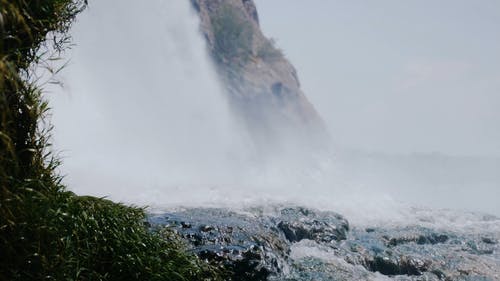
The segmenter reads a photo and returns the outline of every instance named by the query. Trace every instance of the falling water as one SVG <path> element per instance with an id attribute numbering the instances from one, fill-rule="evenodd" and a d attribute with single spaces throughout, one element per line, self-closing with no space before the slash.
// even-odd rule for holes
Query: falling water
<path id="1" fill-rule="evenodd" d="M 50 97 L 53 113 L 55 150 L 60 152 L 63 164 L 60 168 L 67 186 L 78 194 L 88 194 L 136 204 L 162 207 L 184 205 L 240 206 L 273 202 L 290 202 L 338 211 L 348 216 L 351 220 L 372 221 L 374 217 L 404 222 L 411 216 L 408 209 L 390 196 L 401 192 L 377 188 L 374 184 L 344 180 L 335 160 L 330 153 L 304 157 L 296 148 L 292 155 L 275 155 L 263 161 L 257 157 L 246 133 L 234 120 L 199 30 L 199 20 L 188 1 L 168 1 L 158 0 L 144 1 L 130 0 L 120 1 L 102 0 L 91 2 L 88 10 L 80 16 L 72 31 L 76 47 L 68 56 L 70 63 L 60 78 L 65 86 L 52 89 Z"/>
<path id="2" fill-rule="evenodd" d="M 88 9 L 79 19 L 72 31 L 76 47 L 70 55 L 71 61 L 61 78 L 66 88 L 56 90 L 50 97 L 53 110 L 54 137 L 55 147 L 63 159 L 61 171 L 69 188 L 77 193 L 99 196 L 108 196 L 112 199 L 137 204 L 153 206 L 214 204 L 221 205 L 260 201 L 265 198 L 279 201 L 300 199 L 303 195 L 304 179 L 311 180 L 311 169 L 304 167 L 304 158 L 298 153 L 261 158 L 256 154 L 250 139 L 231 115 L 226 98 L 219 83 L 204 41 L 199 31 L 199 20 L 188 1 L 170 1 L 154 0 L 147 3 L 132 0 L 122 1 L 118 7 L 114 1 L 93 1 Z"/>
<path id="3" fill-rule="evenodd" d="M 62 152 L 64 163 L 62 171 L 70 188 L 80 193 L 111 197 L 119 200 L 134 201 L 153 188 L 180 188 L 183 183 L 192 185 L 221 183 L 237 173 L 229 168 L 243 156 L 243 137 L 232 123 L 225 99 L 206 51 L 205 44 L 198 31 L 199 23 L 197 17 L 191 9 L 188 1 L 164 1 L 158 0 L 146 2 L 129 0 L 118 3 L 111 1 L 93 1 L 89 9 L 80 17 L 73 30 L 76 46 L 62 80 L 67 87 L 51 96 L 55 140 L 56 148 Z"/>

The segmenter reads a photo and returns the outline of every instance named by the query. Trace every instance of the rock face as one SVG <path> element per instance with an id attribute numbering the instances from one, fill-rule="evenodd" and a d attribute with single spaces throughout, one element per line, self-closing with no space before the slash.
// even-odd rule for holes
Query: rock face
<path id="1" fill-rule="evenodd" d="M 201 21 L 201 31 L 206 39 L 209 50 L 216 63 L 217 71 L 227 91 L 232 109 L 240 117 L 248 129 L 251 136 L 257 145 L 281 144 L 284 140 L 295 140 L 312 146 L 319 145 L 328 137 L 323 122 L 314 108 L 301 90 L 296 70 L 284 56 L 281 51 L 274 46 L 274 41 L 265 37 L 260 29 L 258 15 L 254 2 L 250 0 L 192 0 L 193 7 L 199 14 Z"/>
<path id="2" fill-rule="evenodd" d="M 192 248 L 197 255 L 208 262 L 224 268 L 228 271 L 227 280 L 420 280 L 500 280 L 500 246 L 498 241 L 500 233 L 474 233 L 440 230 L 417 226 L 394 227 L 382 228 L 351 228 L 345 218 L 333 212 L 324 212 L 298 207 L 275 207 L 270 213 L 257 208 L 240 213 L 222 209 L 193 209 L 151 216 L 149 221 L 153 228 L 168 228 L 180 234 Z M 489 218 L 491 223 L 500 224 L 500 219 Z"/>

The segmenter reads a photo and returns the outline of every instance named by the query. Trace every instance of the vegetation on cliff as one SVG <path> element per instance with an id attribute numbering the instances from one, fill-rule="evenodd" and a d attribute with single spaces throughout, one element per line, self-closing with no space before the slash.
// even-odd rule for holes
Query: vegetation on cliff
<path id="1" fill-rule="evenodd" d="M 59 162 L 50 152 L 49 134 L 50 126 L 45 120 L 49 107 L 42 94 L 42 89 L 34 76 L 34 67 L 41 64 L 48 64 L 55 57 L 42 50 L 55 50 L 55 56 L 66 48 L 69 42 L 68 31 L 77 14 L 87 6 L 87 0 L 0 0 L 0 254 L 0 280 L 207 280 L 218 279 L 213 270 L 192 255 L 186 253 L 184 247 L 171 233 L 151 232 L 144 225 L 144 210 L 93 197 L 81 197 L 65 190 L 55 170 Z"/>
<path id="2" fill-rule="evenodd" d="M 223 63 L 233 65 L 244 65 L 249 60 L 252 55 L 253 33 L 251 25 L 249 23 L 236 8 L 229 4 L 224 4 L 215 13 L 211 15 L 211 23 L 213 28 L 216 59 Z"/>
<path id="3" fill-rule="evenodd" d="M 255 31 L 252 25 L 252 18 L 248 18 L 242 13 L 241 9 L 229 3 L 224 3 L 209 15 L 214 37 L 214 56 L 217 61 L 231 67 L 239 66 L 243 66 L 251 59 L 260 59 L 264 61 L 271 62 L 275 60 L 283 58 L 283 53 L 276 47 L 273 39 L 265 40 L 255 38 Z"/>

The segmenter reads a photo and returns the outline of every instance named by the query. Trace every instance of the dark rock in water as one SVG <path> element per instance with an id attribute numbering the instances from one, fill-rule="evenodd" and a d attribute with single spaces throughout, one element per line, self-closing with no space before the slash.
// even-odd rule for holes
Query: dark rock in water
<path id="1" fill-rule="evenodd" d="M 497 244 L 498 242 L 494 239 L 487 237 L 483 237 L 482 240 L 483 243 L 490 244 Z"/>
<path id="2" fill-rule="evenodd" d="M 240 213 L 222 209 L 191 209 L 160 215 L 150 216 L 148 222 L 151 228 L 167 227 L 179 233 L 191 246 L 194 253 L 207 262 L 223 267 L 229 272 L 228 280 L 400 280 L 500 280 L 500 257 L 498 240 L 500 233 L 483 233 L 479 235 L 466 232 L 446 231 L 417 226 L 395 227 L 386 227 L 350 228 L 346 219 L 334 212 L 322 212 L 310 209 L 297 207 L 276 207 L 268 214 L 257 208 Z M 492 219 L 488 222 L 500 224 L 500 220 Z"/>
<path id="3" fill-rule="evenodd" d="M 302 208 L 287 208 L 282 210 L 277 226 L 284 234 L 288 241 L 293 242 L 297 242 L 306 239 L 313 240 L 320 243 L 329 243 L 333 241 L 337 241 L 346 239 L 346 235 L 349 228 L 348 222 L 338 214 L 330 212 L 315 212 L 311 210 Z"/>
<path id="4" fill-rule="evenodd" d="M 190 223 L 182 222 L 181 223 L 182 228 L 191 228 L 191 224 Z"/>
<path id="5" fill-rule="evenodd" d="M 361 265 L 367 270 L 385 275 L 397 280 L 497 280 L 500 275 L 500 259 L 492 254 L 499 249 L 481 240 L 483 239 L 471 234 L 451 232 L 442 232 L 432 229 L 416 226 L 411 227 L 393 228 L 373 228 L 369 231 L 353 229 L 345 244 L 337 250 L 337 254 L 353 265 Z M 482 255 L 490 255 L 483 258 Z"/>
<path id="6" fill-rule="evenodd" d="M 285 260 L 289 253 L 289 245 L 276 228 L 271 228 L 269 223 L 263 218 L 239 214 L 230 211 L 219 209 L 191 209 L 185 211 L 150 217 L 151 224 L 155 226 L 166 226 L 178 232 L 185 240 L 191 244 L 195 253 L 201 258 L 213 264 L 223 267 L 237 277 L 233 280 L 267 280 L 269 276 L 282 276 L 286 265 Z"/>
<path id="7" fill-rule="evenodd" d="M 397 246 L 406 243 L 414 242 L 420 245 L 427 244 L 432 244 L 432 245 L 440 243 L 444 243 L 450 238 L 445 234 L 433 233 L 431 230 L 427 233 L 411 233 L 400 236 L 395 237 L 388 239 L 388 246 Z"/>
<path id="8" fill-rule="evenodd" d="M 367 268 L 369 271 L 378 272 L 385 275 L 422 275 L 423 272 L 427 271 L 426 263 L 421 260 L 407 257 L 406 256 L 396 257 L 378 256 L 378 255 L 366 261 Z"/>

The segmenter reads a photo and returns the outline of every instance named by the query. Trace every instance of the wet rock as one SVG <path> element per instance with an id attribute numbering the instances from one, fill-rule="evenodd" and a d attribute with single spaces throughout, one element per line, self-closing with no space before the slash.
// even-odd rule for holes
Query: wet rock
<path id="1" fill-rule="evenodd" d="M 439 243 L 444 243 L 449 239 L 447 235 L 441 234 L 437 234 L 433 233 L 429 235 L 420 235 L 417 241 L 417 244 L 431 244 L 433 245 Z"/>
<path id="2" fill-rule="evenodd" d="M 387 237 L 389 246 L 396 246 L 401 244 L 414 242 L 420 245 L 426 244 L 430 244 L 432 245 L 440 243 L 445 243 L 449 239 L 448 235 L 444 234 L 432 233 L 427 233 L 423 234 L 412 234 L 390 238 Z"/>
<path id="3" fill-rule="evenodd" d="M 405 256 L 397 257 L 397 258 L 385 256 L 376 256 L 371 259 L 367 261 L 367 269 L 371 271 L 378 272 L 385 275 L 422 275 L 427 269 L 426 264 L 421 260 Z"/>
<path id="4" fill-rule="evenodd" d="M 182 236 L 191 246 L 191 250 L 204 260 L 228 271 L 228 280 L 380 280 L 416 281 L 427 280 L 500 280 L 500 256 L 499 233 L 488 233 L 474 234 L 463 231 L 445 231 L 418 226 L 350 228 L 347 220 L 340 215 L 332 212 L 323 212 L 307 208 L 275 206 L 270 209 L 255 208 L 239 213 L 222 209 L 191 209 L 150 217 L 146 225 L 155 228 L 168 227 Z M 491 223 L 497 222 L 491 219 Z"/>
<path id="5" fill-rule="evenodd" d="M 341 216 L 335 213 L 329 212 L 317 212 L 307 209 L 296 207 L 298 208 L 288 208 L 281 210 L 281 215 L 278 219 L 279 221 L 277 226 L 284 234 L 288 241 L 293 242 L 297 242 L 306 239 L 313 240 L 322 243 L 328 243 L 335 241 L 345 240 L 349 226 L 347 221 Z"/>
<path id="6" fill-rule="evenodd" d="M 363 266 L 367 270 L 389 276 L 397 280 L 495 280 L 496 276 L 500 276 L 500 259 L 493 257 L 496 247 L 484 242 L 481 238 L 471 234 L 462 233 L 440 232 L 432 229 L 417 226 L 397 228 L 372 228 L 370 232 L 356 229 L 352 230 L 346 243 L 335 251 L 350 264 Z M 489 257 L 482 258 L 481 255 L 489 255 Z M 468 273 L 469 279 L 463 279 Z"/>
<path id="7" fill-rule="evenodd" d="M 375 231 L 375 229 L 373 228 L 366 228 L 365 231 L 370 233 Z"/>
<path id="8" fill-rule="evenodd" d="M 482 239 L 480 240 L 476 240 L 472 239 L 467 241 L 466 242 L 462 249 L 470 253 L 477 255 L 486 255 L 493 254 L 496 248 L 494 244 L 489 243 L 485 243 Z"/>
<path id="9" fill-rule="evenodd" d="M 487 237 L 482 237 L 481 239 L 483 243 L 484 243 L 488 244 L 493 245 L 498 243 L 495 239 Z"/>
<path id="10" fill-rule="evenodd" d="M 265 219 L 241 214 L 221 209 L 191 209 L 185 211 L 166 214 L 159 216 L 152 216 L 149 220 L 152 225 L 168 227 L 181 235 L 192 247 L 192 251 L 201 258 L 217 266 L 222 266 L 232 276 L 237 278 L 232 280 L 266 280 L 271 276 L 282 276 L 286 265 L 285 260 L 289 252 L 289 247 L 279 231 L 269 228 L 270 224 Z"/>
<path id="11" fill-rule="evenodd" d="M 203 225 L 199 227 L 199 230 L 202 232 L 209 232 L 215 229 L 213 226 L 207 225 Z"/>

